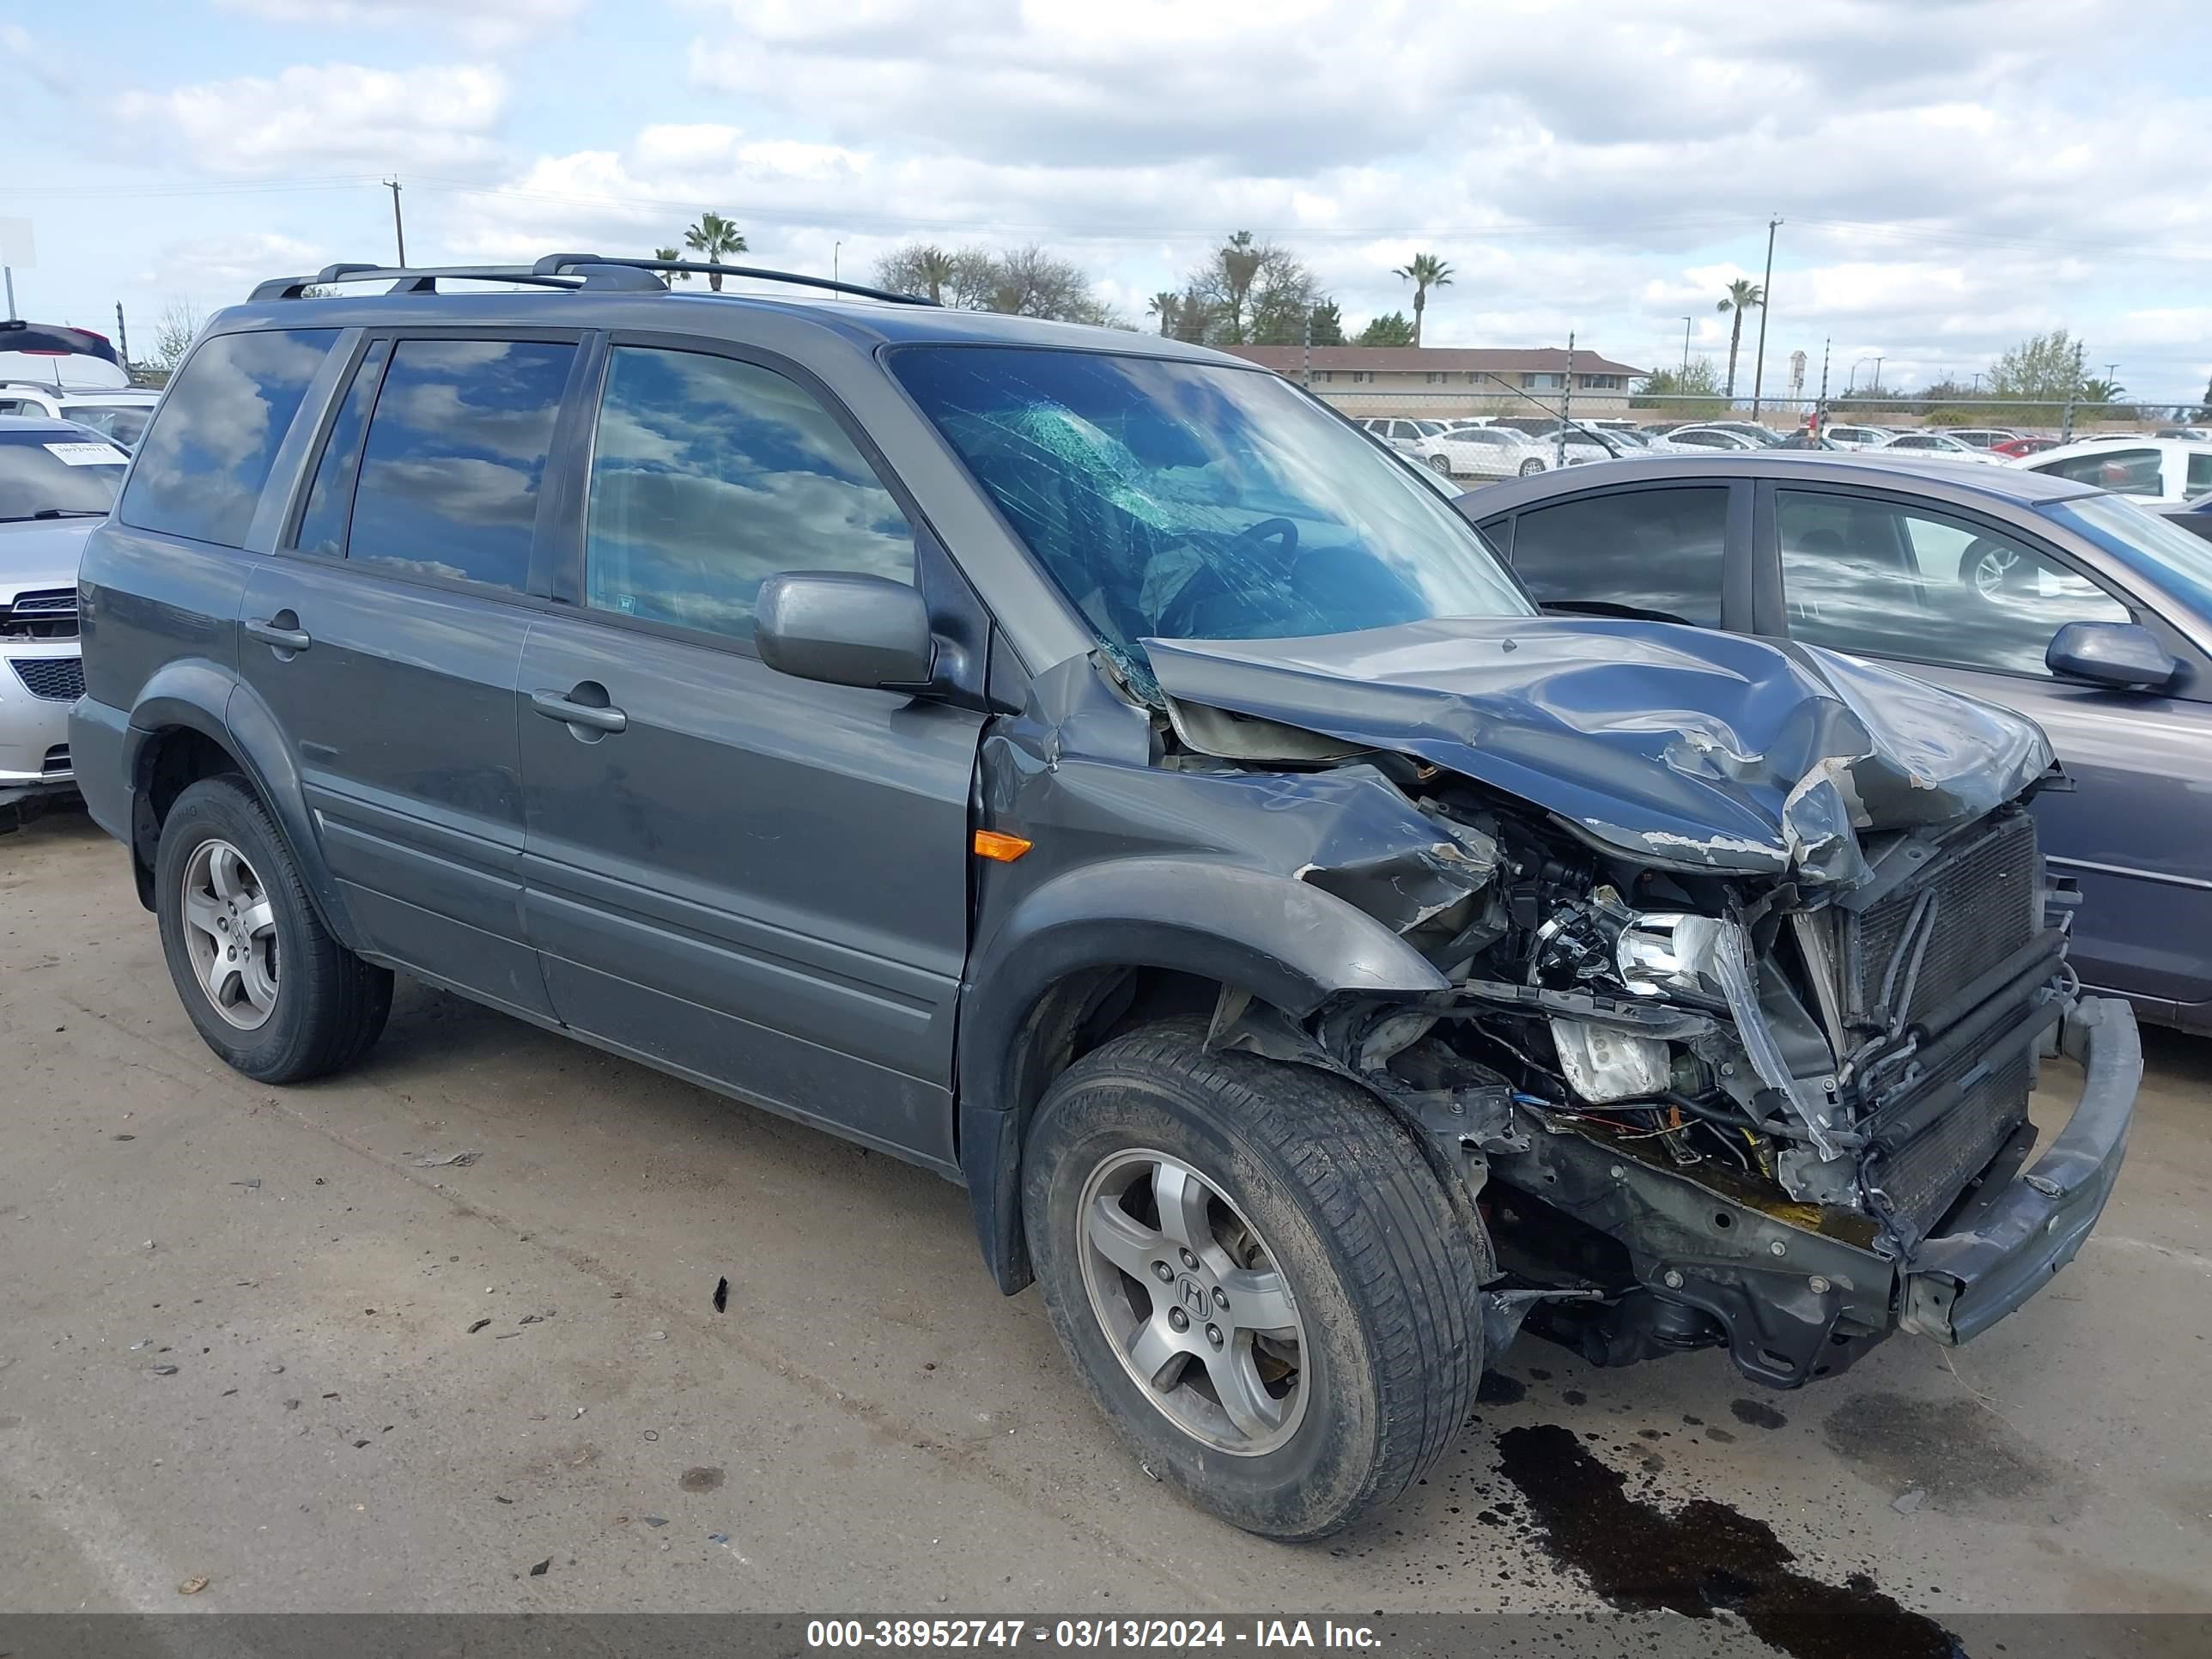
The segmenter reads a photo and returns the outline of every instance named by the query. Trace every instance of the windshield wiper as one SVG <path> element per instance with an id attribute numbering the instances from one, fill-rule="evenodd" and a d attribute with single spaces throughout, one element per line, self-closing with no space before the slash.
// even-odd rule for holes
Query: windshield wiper
<path id="1" fill-rule="evenodd" d="M 44 520 L 86 516 L 104 517 L 107 515 L 107 509 L 88 509 L 47 507 L 40 509 L 27 516 L 29 520 Z"/>

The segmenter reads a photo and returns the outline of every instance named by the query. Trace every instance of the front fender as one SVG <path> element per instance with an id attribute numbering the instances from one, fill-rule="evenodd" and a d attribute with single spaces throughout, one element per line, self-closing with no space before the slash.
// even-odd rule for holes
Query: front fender
<path id="1" fill-rule="evenodd" d="M 331 933 L 349 949 L 360 950 L 362 943 L 325 861 L 290 746 L 261 696 L 228 671 L 204 659 L 183 659 L 167 665 L 148 681 L 131 714 L 124 759 L 136 803 L 144 803 L 157 738 L 179 727 L 197 731 L 231 754 L 277 823 L 301 870 L 310 899 Z"/>
<path id="2" fill-rule="evenodd" d="M 1053 878 L 1021 899 L 972 959 L 961 1006 L 958 1043 L 959 1152 L 980 1243 L 1000 1288 L 1011 1295 L 1030 1279 L 1018 1203 L 1020 1146 L 1027 1111 L 1018 1079 L 1025 1025 L 1054 986 L 1098 968 L 1158 968 L 1194 974 L 1243 991 L 1297 1018 L 1308 1015 L 1337 994 L 1421 996 L 1450 988 L 1443 974 L 1395 934 L 1346 901 L 1294 878 L 1214 861 L 1148 856 L 1085 866 Z"/>

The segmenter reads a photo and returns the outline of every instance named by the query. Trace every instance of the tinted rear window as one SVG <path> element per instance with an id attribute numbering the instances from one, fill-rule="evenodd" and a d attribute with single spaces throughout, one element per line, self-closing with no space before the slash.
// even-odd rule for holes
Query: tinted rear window
<path id="1" fill-rule="evenodd" d="M 347 557 L 371 561 L 402 574 L 479 582 L 520 591 L 526 587 L 539 489 L 574 348 L 572 344 L 508 341 L 416 339 L 396 344 L 369 423 L 355 495 Z"/>
<path id="2" fill-rule="evenodd" d="M 212 337 L 191 355 L 147 434 L 118 513 L 124 522 L 140 528 L 233 545 L 242 542 L 283 438 L 337 334 L 334 330 L 253 331 Z"/>

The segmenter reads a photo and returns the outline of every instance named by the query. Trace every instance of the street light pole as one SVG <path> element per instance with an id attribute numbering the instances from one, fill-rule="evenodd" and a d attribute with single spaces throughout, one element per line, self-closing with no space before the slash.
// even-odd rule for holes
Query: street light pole
<path id="1" fill-rule="evenodd" d="M 840 266 L 842 243 L 842 239 L 833 241 L 833 282 L 840 280 Z"/>
<path id="2" fill-rule="evenodd" d="M 398 268 L 405 269 L 407 261 L 404 249 L 404 229 L 400 203 L 401 182 L 395 177 L 383 182 L 392 192 L 395 234 Z"/>
<path id="3" fill-rule="evenodd" d="M 1770 220 L 1769 233 L 1765 274 L 1761 292 L 1759 327 L 1755 357 L 1753 403 L 1751 413 L 1753 422 L 1758 421 L 1760 407 L 1764 347 L 1768 313 L 1771 307 L 1771 284 L 1775 234 L 1783 220 L 1778 216 Z"/>
<path id="4" fill-rule="evenodd" d="M 1690 350 L 1691 328 L 1692 319 L 1689 315 L 1682 318 L 1685 324 L 1685 331 L 1683 351 L 1681 363 L 1681 373 L 1686 376 Z"/>

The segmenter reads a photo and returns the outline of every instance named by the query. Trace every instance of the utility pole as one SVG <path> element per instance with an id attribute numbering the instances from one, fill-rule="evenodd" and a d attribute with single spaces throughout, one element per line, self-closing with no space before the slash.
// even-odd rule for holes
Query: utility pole
<path id="1" fill-rule="evenodd" d="M 1819 395 L 1815 404 L 1813 430 L 1816 437 L 1826 424 L 1826 401 L 1828 390 L 1831 338 L 1824 338 L 1822 367 Z"/>
<path id="2" fill-rule="evenodd" d="M 833 240 L 833 282 L 840 280 L 842 239 Z"/>
<path id="3" fill-rule="evenodd" d="M 127 376 L 131 362 L 123 304 L 118 301 L 115 307 L 118 353 Z"/>
<path id="4" fill-rule="evenodd" d="M 398 267 L 403 269 L 407 266 L 400 199 L 401 182 L 395 177 L 382 182 L 392 191 L 393 216 Z"/>
<path id="5" fill-rule="evenodd" d="M 1311 369 L 1310 356 L 1312 346 L 1312 307 L 1310 304 L 1306 308 L 1303 337 L 1301 385 L 1310 391 L 1311 381 Z"/>
<path id="6" fill-rule="evenodd" d="M 1571 395 L 1574 376 L 1575 334 L 1571 332 L 1567 344 L 1565 371 L 1562 377 L 1562 392 L 1555 450 L 1555 466 L 1564 468 L 1566 465 L 1565 451 L 1571 408 Z"/>
<path id="7" fill-rule="evenodd" d="M 1771 308 L 1771 289 L 1773 252 L 1776 232 L 1783 220 L 1778 216 L 1770 220 L 1765 275 L 1761 290 L 1760 319 L 1755 359 L 1753 401 L 1751 413 L 1753 422 L 1758 421 L 1760 407 L 1764 346 L 1768 313 Z"/>
<path id="8" fill-rule="evenodd" d="M 1682 319 L 1685 324 L 1685 331 L 1683 351 L 1681 363 L 1681 372 L 1686 377 L 1689 361 L 1692 318 L 1686 315 Z"/>

